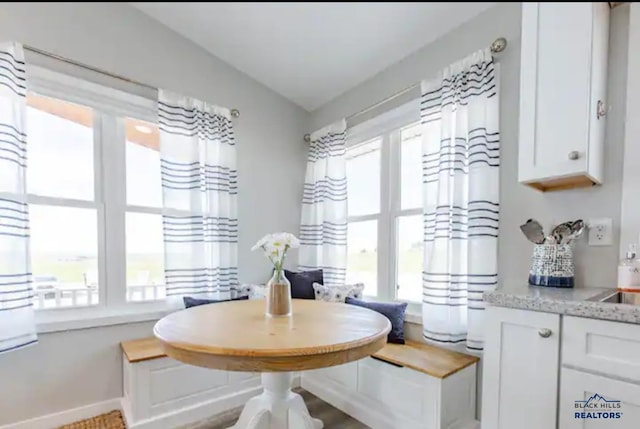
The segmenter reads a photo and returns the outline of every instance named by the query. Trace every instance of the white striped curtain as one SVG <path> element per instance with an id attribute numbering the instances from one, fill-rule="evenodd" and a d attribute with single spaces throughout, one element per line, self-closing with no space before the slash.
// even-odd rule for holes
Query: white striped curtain
<path id="1" fill-rule="evenodd" d="M 0 353 L 17 349 L 37 342 L 34 314 L 32 301 L 33 295 L 29 239 L 29 222 L 28 207 L 26 203 L 26 158 L 27 144 L 25 130 L 26 98 L 26 82 L 24 56 L 22 46 L 14 43 L 1 43 L 0 48 Z"/>
<path id="2" fill-rule="evenodd" d="M 436 79 L 422 84 L 421 108 L 424 221 L 423 306 L 423 332 L 425 339 L 440 343 L 465 343 L 469 350 L 483 350 L 484 291 L 493 290 L 497 283 L 497 245 L 499 214 L 499 165 L 500 161 L 499 106 L 498 80 L 490 50 L 482 50 L 444 69 Z"/>
<path id="3" fill-rule="evenodd" d="M 324 284 L 344 284 L 346 275 L 347 245 L 347 192 L 346 169 L 346 121 L 343 120 L 312 133 L 308 157 L 303 196 L 300 235 L 299 270 L 308 270 L 323 268 Z"/>
<path id="4" fill-rule="evenodd" d="M 161 90 L 159 94 L 158 110 L 160 129 L 161 174 L 163 193 L 163 229 L 165 248 L 165 274 L 168 298 L 191 296 L 225 299 L 230 298 L 238 284 L 237 273 L 237 243 L 238 239 L 236 151 L 233 127 L 229 110 L 211 105 L 207 103 Z"/>

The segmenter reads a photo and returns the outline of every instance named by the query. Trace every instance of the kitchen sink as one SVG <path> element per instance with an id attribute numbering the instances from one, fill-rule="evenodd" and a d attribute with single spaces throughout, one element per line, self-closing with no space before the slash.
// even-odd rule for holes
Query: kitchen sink
<path id="1" fill-rule="evenodd" d="M 608 292 L 605 294 L 598 295 L 590 300 L 606 303 L 618 303 L 636 305 L 640 305 L 640 293 L 632 293 L 626 292 L 615 291 L 611 292 Z"/>

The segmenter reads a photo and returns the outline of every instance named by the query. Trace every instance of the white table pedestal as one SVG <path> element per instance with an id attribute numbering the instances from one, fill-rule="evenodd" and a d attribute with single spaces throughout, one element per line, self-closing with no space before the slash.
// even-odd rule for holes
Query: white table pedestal
<path id="1" fill-rule="evenodd" d="M 236 424 L 228 429 L 322 429 L 323 423 L 318 419 L 312 418 L 301 396 L 291 391 L 292 373 L 288 372 L 264 372 L 261 377 L 264 389 L 263 393 L 249 400 L 245 406 Z"/>

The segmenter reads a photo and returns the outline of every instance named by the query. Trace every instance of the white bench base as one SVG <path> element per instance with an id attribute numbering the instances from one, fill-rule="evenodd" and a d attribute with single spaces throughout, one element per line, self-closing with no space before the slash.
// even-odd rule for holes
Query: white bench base
<path id="1" fill-rule="evenodd" d="M 291 391 L 293 373 L 287 372 L 277 372 L 275 373 L 263 373 L 261 377 L 264 390 L 262 394 L 249 400 L 243 410 L 237 423 L 229 429 L 323 429 L 323 423 L 319 420 L 311 417 L 302 397 Z"/>
<path id="2" fill-rule="evenodd" d="M 131 363 L 124 356 L 123 360 L 124 380 L 124 396 L 122 400 L 122 410 L 128 429 L 172 429 L 205 420 L 215 415 L 246 404 L 251 398 L 262 393 L 259 374 L 214 370 L 187 365 L 166 357 Z"/>
<path id="3" fill-rule="evenodd" d="M 333 367 L 303 372 L 301 376 L 301 387 L 373 429 L 451 429 L 474 428 L 476 424 L 475 417 L 476 385 L 476 364 L 469 366 L 443 379 L 433 377 L 423 373 L 370 358 L 366 358 L 359 361 Z"/>

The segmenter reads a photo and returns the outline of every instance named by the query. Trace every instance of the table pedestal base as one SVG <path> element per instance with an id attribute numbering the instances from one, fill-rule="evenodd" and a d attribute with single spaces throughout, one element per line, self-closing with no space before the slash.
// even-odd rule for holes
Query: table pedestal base
<path id="1" fill-rule="evenodd" d="M 262 384 L 264 389 L 263 393 L 249 400 L 245 406 L 236 424 L 228 429 L 322 429 L 323 423 L 318 419 L 312 418 L 301 396 L 291 391 L 292 372 L 272 372 L 270 373 L 262 373 Z"/>

